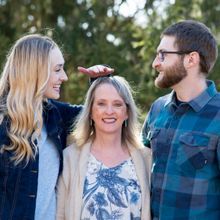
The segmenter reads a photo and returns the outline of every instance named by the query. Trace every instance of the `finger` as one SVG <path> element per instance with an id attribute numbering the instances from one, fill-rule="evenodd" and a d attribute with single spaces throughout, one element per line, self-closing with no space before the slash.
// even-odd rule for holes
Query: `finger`
<path id="1" fill-rule="evenodd" d="M 114 69 L 111 68 L 103 65 L 96 65 L 91 67 L 87 69 L 89 70 L 93 70 L 97 75 L 98 76 L 104 76 L 110 74 L 114 72 Z"/>
<path id="2" fill-rule="evenodd" d="M 96 73 L 97 74 L 104 72 L 104 70 L 105 66 L 99 65 L 94 65 L 96 66 L 89 67 L 88 70 L 90 70 Z"/>
<path id="3" fill-rule="evenodd" d="M 104 70 L 105 73 L 110 74 L 114 72 L 114 69 L 113 68 L 105 67 Z"/>
<path id="4" fill-rule="evenodd" d="M 76 68 L 78 69 L 78 71 L 84 74 L 88 75 L 88 76 L 93 78 L 98 76 L 99 75 L 96 71 L 95 72 L 93 68 L 85 68 L 80 66 Z"/>
<path id="5" fill-rule="evenodd" d="M 104 67 L 100 65 L 96 65 L 95 67 L 96 69 L 96 73 L 99 74 L 103 72 L 104 71 Z"/>
<path id="6" fill-rule="evenodd" d="M 90 77 L 94 78 L 95 77 L 108 75 L 114 72 L 114 69 L 101 65 L 97 65 L 87 68 L 85 68 L 80 66 L 78 67 L 78 71 L 89 76 Z"/>
<path id="7" fill-rule="evenodd" d="M 79 70 L 78 71 L 85 74 L 89 75 L 90 73 L 90 71 L 86 68 L 80 66 L 76 68 Z"/>

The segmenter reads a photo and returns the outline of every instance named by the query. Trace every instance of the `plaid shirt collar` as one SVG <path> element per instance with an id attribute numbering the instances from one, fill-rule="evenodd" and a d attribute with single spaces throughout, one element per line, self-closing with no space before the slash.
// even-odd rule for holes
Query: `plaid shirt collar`
<path id="1" fill-rule="evenodd" d="M 210 100 L 211 98 L 217 94 L 217 91 L 215 85 L 213 81 L 207 80 L 207 87 L 205 91 L 204 91 L 198 96 L 189 102 L 187 104 L 191 106 L 191 107 L 195 112 L 199 112 Z M 167 101 L 166 101 L 164 106 L 166 107 L 168 105 L 176 105 L 176 92 L 173 90 L 168 96 Z"/>

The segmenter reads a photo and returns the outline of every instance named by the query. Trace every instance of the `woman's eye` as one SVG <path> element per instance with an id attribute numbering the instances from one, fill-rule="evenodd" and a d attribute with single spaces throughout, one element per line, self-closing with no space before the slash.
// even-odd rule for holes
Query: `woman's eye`
<path id="1" fill-rule="evenodd" d="M 62 70 L 60 69 L 56 69 L 55 72 L 60 72 Z"/>
<path id="2" fill-rule="evenodd" d="M 103 106 L 105 104 L 103 102 L 99 102 L 98 104 L 99 106 Z"/>
<path id="3" fill-rule="evenodd" d="M 124 105 L 121 103 L 115 103 L 114 106 L 118 107 L 122 107 Z"/>

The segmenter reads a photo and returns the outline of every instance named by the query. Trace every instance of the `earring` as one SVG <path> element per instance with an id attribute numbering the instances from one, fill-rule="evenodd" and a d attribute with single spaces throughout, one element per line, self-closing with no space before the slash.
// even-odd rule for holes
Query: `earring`
<path id="1" fill-rule="evenodd" d="M 124 126 L 127 127 L 128 126 L 128 122 L 127 118 L 124 122 Z"/>
<path id="2" fill-rule="evenodd" d="M 93 121 L 90 117 L 89 123 L 92 128 L 93 125 Z"/>

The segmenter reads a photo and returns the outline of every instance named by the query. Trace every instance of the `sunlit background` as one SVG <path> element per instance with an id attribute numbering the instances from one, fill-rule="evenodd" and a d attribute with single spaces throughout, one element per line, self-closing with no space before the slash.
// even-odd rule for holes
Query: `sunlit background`
<path id="1" fill-rule="evenodd" d="M 6 54 L 15 40 L 27 33 L 40 33 L 48 35 L 54 38 L 61 47 L 65 55 L 66 63 L 66 70 L 70 80 L 62 87 L 62 96 L 61 100 L 78 104 L 83 102 L 86 91 L 88 87 L 88 78 L 84 75 L 77 73 L 77 67 L 79 65 L 88 67 L 97 64 L 108 64 L 116 70 L 115 74 L 123 75 L 130 82 L 136 92 L 135 98 L 141 113 L 141 121 L 145 116 L 152 102 L 158 97 L 167 92 L 154 87 L 154 82 L 155 71 L 153 71 L 151 65 L 155 55 L 155 51 L 160 39 L 160 34 L 163 29 L 173 23 L 185 19 L 195 19 L 203 22 L 213 31 L 219 44 L 220 41 L 220 0 L 201 0 L 197 1 L 193 0 L 97 0 L 14 0 L 0 0 L 0 58 L 1 70 L 5 60 Z M 217 84 L 220 88 L 219 68 L 220 70 L 220 61 L 219 58 L 210 76 Z"/>

